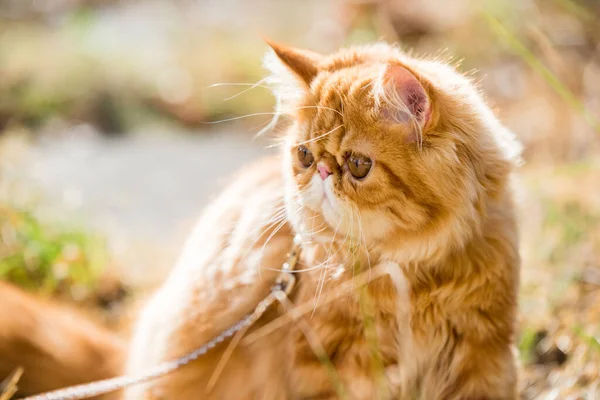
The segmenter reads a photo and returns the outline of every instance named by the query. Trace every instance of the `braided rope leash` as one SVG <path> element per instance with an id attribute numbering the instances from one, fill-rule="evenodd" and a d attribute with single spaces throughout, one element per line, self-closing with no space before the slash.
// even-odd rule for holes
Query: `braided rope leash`
<path id="1" fill-rule="evenodd" d="M 80 400 L 112 392 L 159 378 L 165 376 L 199 358 L 225 340 L 230 338 L 240 331 L 254 324 L 277 299 L 283 293 L 288 296 L 296 282 L 293 272 L 299 257 L 301 239 L 300 235 L 295 235 L 292 248 L 287 259 L 283 264 L 281 271 L 269 293 L 264 299 L 260 301 L 253 311 L 245 316 L 235 324 L 218 335 L 200 347 L 174 360 L 165 362 L 140 375 L 130 376 L 121 376 L 73 386 L 24 398 L 21 400 Z"/>

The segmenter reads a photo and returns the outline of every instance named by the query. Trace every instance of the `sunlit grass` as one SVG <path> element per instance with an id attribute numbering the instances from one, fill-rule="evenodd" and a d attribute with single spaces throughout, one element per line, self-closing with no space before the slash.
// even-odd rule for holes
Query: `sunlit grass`
<path id="1" fill-rule="evenodd" d="M 600 122 L 552 71 L 548 68 L 510 32 L 495 18 L 489 14 L 485 14 L 489 22 L 491 27 L 500 37 L 504 39 L 513 50 L 522 57 L 524 61 L 544 78 L 547 82 L 567 103 L 571 107 L 582 114 L 586 120 L 596 131 L 600 132 Z"/>
<path id="2" fill-rule="evenodd" d="M 33 290 L 50 295 L 58 295 L 67 296 L 76 300 L 82 300 L 93 291 L 107 261 L 105 243 L 101 237 L 81 229 L 45 223 L 35 216 L 31 211 L 0 204 L 0 279 L 7 280 L 27 289 Z"/>
<path id="3" fill-rule="evenodd" d="M 541 76 L 558 95 L 572 108 L 583 115 L 586 121 L 600 134 L 600 120 L 588 110 L 581 100 L 547 67 L 511 32 L 496 18 L 489 13 L 484 13 L 491 29 L 517 54 L 534 70 Z"/>
<path id="4" fill-rule="evenodd" d="M 572 0 L 554 0 L 554 2 L 558 4 L 566 10 L 569 13 L 584 21 L 588 22 L 592 24 L 597 28 L 600 29 L 600 22 L 592 11 L 588 9 L 584 6 Z"/>

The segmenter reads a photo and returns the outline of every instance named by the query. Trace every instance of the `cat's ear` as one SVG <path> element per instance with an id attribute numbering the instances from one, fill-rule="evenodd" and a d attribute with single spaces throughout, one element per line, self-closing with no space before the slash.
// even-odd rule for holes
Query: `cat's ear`
<path id="1" fill-rule="evenodd" d="M 393 123 L 406 123 L 408 122 L 416 124 L 418 129 L 421 130 L 426 127 L 431 118 L 431 100 L 425 88 L 416 76 L 403 66 L 399 65 L 388 65 L 385 70 L 381 79 L 380 86 L 380 93 L 377 95 L 382 117 Z"/>
<path id="2" fill-rule="evenodd" d="M 308 87 L 318 72 L 320 63 L 323 56 L 308 50 L 293 48 L 283 45 L 275 43 L 267 39 L 264 39 L 266 43 L 270 46 L 277 57 L 286 67 L 298 77 L 299 77 Z"/>

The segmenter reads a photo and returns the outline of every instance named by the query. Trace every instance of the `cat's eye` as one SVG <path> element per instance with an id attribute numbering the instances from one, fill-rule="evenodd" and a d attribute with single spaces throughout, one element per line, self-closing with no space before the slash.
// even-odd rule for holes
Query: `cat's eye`
<path id="1" fill-rule="evenodd" d="M 314 159 L 313 155 L 306 147 L 302 145 L 298 147 L 297 152 L 298 158 L 301 164 L 304 168 L 308 168 L 309 167 L 314 163 Z"/>
<path id="2" fill-rule="evenodd" d="M 369 173 L 371 169 L 372 165 L 372 160 L 366 156 L 352 153 L 347 159 L 347 165 L 350 172 L 354 178 L 358 179 L 362 179 L 366 177 Z"/>

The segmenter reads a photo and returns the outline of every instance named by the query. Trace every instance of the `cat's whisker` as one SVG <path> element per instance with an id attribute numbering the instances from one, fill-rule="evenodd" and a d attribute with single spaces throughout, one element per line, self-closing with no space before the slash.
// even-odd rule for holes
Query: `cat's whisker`
<path id="1" fill-rule="evenodd" d="M 324 261 L 307 268 L 301 269 L 296 269 L 295 272 L 298 273 L 304 272 L 308 272 L 320 269 L 331 260 L 334 255 L 337 254 L 337 250 L 330 258 L 329 252 L 327 255 L 328 258 Z M 306 235 L 303 236 L 310 238 L 309 236 L 314 233 L 319 233 L 328 229 L 329 227 L 327 223 L 325 222 L 320 225 L 320 226 L 324 226 L 323 228 L 313 232 L 302 232 Z M 275 269 L 278 271 L 281 269 Z"/>
<path id="2" fill-rule="evenodd" d="M 254 135 L 254 139 L 262 135 L 262 134 L 275 126 L 281 116 L 289 116 L 290 113 L 285 111 L 278 111 L 274 112 L 260 112 L 248 114 L 240 116 L 231 117 L 216 121 L 202 121 L 201 123 L 210 125 L 215 124 L 234 121 L 252 117 L 257 116 L 273 116 L 273 118 L 268 121 L 264 123 L 264 126 L 261 130 Z M 293 108 L 293 110 L 305 109 L 309 108 L 324 109 L 332 111 L 342 115 L 339 111 L 332 108 L 321 106 L 302 106 Z M 275 110 L 280 110 L 281 108 L 278 103 Z M 231 99 L 232 98 L 228 98 L 223 101 Z M 256 127 L 262 126 L 263 124 L 261 124 Z M 279 103 L 279 99 L 275 101 Z M 253 89 L 251 88 L 246 90 Z M 241 94 L 245 92 L 239 93 Z"/>
<path id="3" fill-rule="evenodd" d="M 249 132 L 251 132 L 255 130 L 258 130 L 257 135 L 256 133 L 254 137 L 252 138 L 255 139 L 259 136 L 258 133 L 262 132 L 271 122 L 271 120 L 267 120 L 267 121 L 261 123 L 255 126 L 248 129 Z"/>
<path id="4" fill-rule="evenodd" d="M 281 142 L 276 142 L 278 143 L 275 143 L 265 146 L 265 149 L 270 149 L 275 148 L 280 145 L 281 145 Z"/>
<path id="5" fill-rule="evenodd" d="M 258 259 L 261 263 L 262 262 L 263 256 L 267 245 L 270 241 L 281 228 L 287 223 L 287 219 L 284 218 L 271 233 L 261 248 Z M 261 270 L 265 268 L 260 268 L 258 269 L 259 273 L 259 275 L 262 279 L 261 273 Z"/>
<path id="6" fill-rule="evenodd" d="M 223 101 L 227 101 L 235 98 L 255 88 L 260 87 L 269 90 L 271 89 L 267 86 L 262 84 L 268 79 L 264 78 L 255 83 L 217 83 L 209 86 L 208 88 L 222 87 L 229 86 L 250 86 L 250 87 L 232 96 L 222 99 Z"/>
<path id="7" fill-rule="evenodd" d="M 319 279 L 317 285 L 317 286 L 314 297 L 315 299 L 314 301 L 315 305 L 312 312 L 311 317 L 312 318 L 318 306 L 318 303 L 325 283 L 327 270 L 328 270 L 328 263 L 324 263 L 319 275 Z"/>
<path id="8" fill-rule="evenodd" d="M 344 223 L 344 216 L 342 216 L 339 221 L 331 241 L 329 245 L 328 256 L 328 257 L 322 264 L 330 262 L 333 258 L 336 255 L 343 249 L 348 240 L 349 235 L 349 231 L 347 231 L 345 236 L 341 243 L 337 246 L 337 250 L 332 254 L 331 255 L 330 251 L 333 246 L 333 243 L 336 239 L 339 228 L 342 224 L 343 221 Z M 344 262 L 346 261 L 348 260 L 344 260 Z"/>
<path id="9" fill-rule="evenodd" d="M 330 107 L 320 106 L 301 106 L 297 107 L 294 107 L 293 110 L 310 109 L 320 109 L 325 110 L 332 111 L 343 117 L 343 115 L 340 111 Z"/>
<path id="10" fill-rule="evenodd" d="M 265 226 L 260 228 L 264 229 L 248 247 L 248 252 L 252 251 L 254 247 L 269 231 L 283 222 L 285 222 L 286 218 L 285 214 L 283 215 L 282 215 L 272 219 L 272 222 Z M 255 233 L 257 229 L 254 229 Z M 247 252 L 245 255 L 247 256 Z"/>
<path id="11" fill-rule="evenodd" d="M 319 302 L 324 286 L 329 263 L 333 258 L 337 254 L 341 248 L 340 246 L 333 254 L 330 254 L 339 228 L 341 225 L 342 219 L 340 219 L 336 227 L 331 240 L 327 249 L 327 255 L 326 260 L 318 265 L 324 267 L 322 270 L 315 295 L 315 305 L 311 317 L 313 316 L 318 306 Z"/>
<path id="12" fill-rule="evenodd" d="M 262 224 L 253 229 L 248 235 L 249 237 L 253 236 L 260 230 L 262 230 L 261 234 L 257 237 L 253 243 L 248 247 L 248 251 L 251 251 L 256 244 L 272 227 L 279 223 L 286 218 L 286 207 L 284 203 L 281 207 L 275 208 L 276 211 L 274 212 L 273 216 Z"/>
<path id="13" fill-rule="evenodd" d="M 319 266 L 323 266 L 319 279 L 319 280 L 315 294 L 315 306 L 312 313 L 311 318 L 314 314 L 318 305 L 325 282 L 328 268 L 329 260 L 333 259 L 333 255 L 330 255 L 331 249 L 341 222 L 341 219 L 337 225 L 331 240 L 327 249 L 327 255 L 326 260 L 319 264 Z"/>
<path id="14" fill-rule="evenodd" d="M 311 229 L 301 229 L 298 231 L 307 242 L 308 243 L 313 243 L 313 240 L 310 240 L 319 234 L 325 231 L 330 227 L 328 225 L 325 221 L 317 226 L 312 226 Z M 319 216 L 317 216 L 311 218 L 308 220 L 315 220 L 313 219 Z"/>
<path id="15" fill-rule="evenodd" d="M 266 246 L 270 241 L 283 226 L 288 222 L 286 218 L 283 218 L 279 224 L 277 226 L 270 234 L 263 245 L 261 249 L 261 257 L 262 259 L 262 254 L 264 251 Z"/>
<path id="16" fill-rule="evenodd" d="M 297 273 L 308 272 L 320 269 L 326 264 L 326 262 L 322 262 L 320 263 L 315 265 L 311 267 L 302 269 L 295 269 L 294 272 Z M 328 229 L 328 228 L 327 224 L 321 224 L 321 226 L 325 225 L 324 228 L 320 229 L 316 231 L 308 231 L 310 232 L 304 231 L 302 232 L 303 236 L 307 236 L 315 233 L 319 233 L 324 231 Z M 262 269 L 270 271 L 277 271 L 275 272 L 281 271 L 281 268 L 260 267 Z"/>
<path id="17" fill-rule="evenodd" d="M 320 225 L 316 227 L 316 230 L 313 226 L 313 229 L 309 230 L 304 230 L 300 232 L 302 235 L 310 239 L 311 236 L 314 236 L 319 233 L 326 231 L 328 228 L 328 224 L 326 223 L 321 223 Z"/>
<path id="18" fill-rule="evenodd" d="M 339 222 L 337 226 L 331 241 L 328 247 L 328 251 L 326 259 L 324 261 L 317 264 L 312 267 L 304 269 L 298 270 L 295 271 L 298 272 L 306 272 L 316 270 L 321 268 L 326 264 L 333 259 L 333 258 L 342 248 L 342 246 L 339 246 L 336 251 L 332 254 L 330 252 L 331 249 L 334 241 L 337 234 L 338 229 L 341 223 L 341 221 Z M 324 223 L 325 227 L 326 230 L 328 226 L 327 223 Z"/>
<path id="19" fill-rule="evenodd" d="M 260 256 L 257 258 L 262 261 L 265 249 L 267 245 L 270 241 L 285 224 L 288 223 L 288 218 L 287 219 L 284 214 L 283 218 L 277 227 L 273 230 L 262 246 L 260 252 Z M 267 270 L 274 270 L 278 271 L 281 269 L 273 269 L 265 267 L 260 267 L 259 270 L 259 276 L 260 274 L 260 270 L 264 269 Z M 300 207 L 296 210 L 296 214 L 298 214 L 303 211 L 303 207 L 301 204 Z"/>
<path id="20" fill-rule="evenodd" d="M 287 210 L 285 205 L 284 205 L 279 208 L 275 209 L 273 215 L 270 219 L 265 222 L 268 223 L 269 223 L 276 219 L 281 218 L 279 217 L 285 216 Z M 254 229 L 260 229 L 260 227 L 258 227 Z"/>
<path id="21" fill-rule="evenodd" d="M 342 219 L 340 219 L 337 224 L 333 234 L 331 240 L 329 244 L 329 248 L 331 248 L 332 247 L 335 240 L 340 227 L 342 223 Z"/>
<path id="22" fill-rule="evenodd" d="M 273 113 L 273 117 L 269 120 L 267 124 L 253 136 L 253 139 L 256 139 L 261 136 L 268 131 L 276 127 L 278 122 L 281 115 L 287 115 L 289 118 L 289 114 L 279 111 L 282 107 L 282 101 L 281 96 L 275 95 L 276 105 L 275 104 L 276 113 Z"/>
<path id="23" fill-rule="evenodd" d="M 303 142 L 298 143 L 298 145 L 302 145 L 313 142 L 317 141 L 327 136 L 338 129 L 339 129 L 345 126 L 342 124 L 340 125 L 339 125 L 327 132 L 314 138 L 307 140 Z"/>
<path id="24" fill-rule="evenodd" d="M 255 86 L 260 85 L 267 79 L 262 79 L 255 83 L 247 82 L 224 82 L 212 84 L 206 87 L 209 88 L 219 87 L 232 86 Z"/>
<path id="25" fill-rule="evenodd" d="M 359 236 L 358 243 L 355 243 L 352 247 L 352 252 L 348 256 L 346 261 L 350 261 L 352 264 L 352 278 L 355 279 L 355 275 L 357 267 L 357 254 L 361 255 L 360 254 L 361 250 L 360 248 L 361 244 L 360 237 L 360 233 Z M 354 228 L 355 226 L 354 221 L 355 215 L 359 224 L 360 222 L 360 216 L 357 208 L 353 204 L 349 204 L 350 208 L 349 210 L 351 219 L 350 222 L 350 227 L 349 232 L 352 232 L 352 237 L 356 236 L 354 233 Z"/>
<path id="26" fill-rule="evenodd" d="M 315 311 L 318 306 L 319 302 L 324 286 L 327 272 L 330 262 L 336 254 L 337 254 L 343 249 L 347 242 L 350 235 L 350 230 L 347 230 L 345 238 L 334 253 L 330 254 L 331 249 L 335 240 L 335 237 L 340 226 L 344 218 L 342 217 L 339 221 L 329 246 L 328 247 L 328 252 L 326 260 L 319 264 L 319 266 L 323 266 L 322 272 L 320 278 L 316 291 L 318 294 L 315 299 L 315 303 L 312 315 L 314 315 Z M 352 220 L 349 225 L 352 226 Z M 347 258 L 346 260 L 343 262 L 347 262 Z M 352 214 L 349 215 L 352 217 Z M 349 257 L 352 258 L 352 256 Z"/>
<path id="27" fill-rule="evenodd" d="M 294 272 L 295 273 L 307 272 L 319 269 L 322 267 L 322 264 L 319 264 L 319 265 L 308 268 L 302 269 L 295 269 Z M 281 271 L 281 268 L 262 267 L 263 270 L 279 272 Z"/>
<path id="28" fill-rule="evenodd" d="M 203 124 L 209 124 L 209 125 L 232 121 L 239 120 L 255 116 L 263 116 L 267 115 L 274 116 L 286 115 L 281 113 L 275 112 L 256 112 L 258 113 L 253 113 L 240 116 L 233 117 L 220 120 L 216 121 L 202 121 Z"/>

